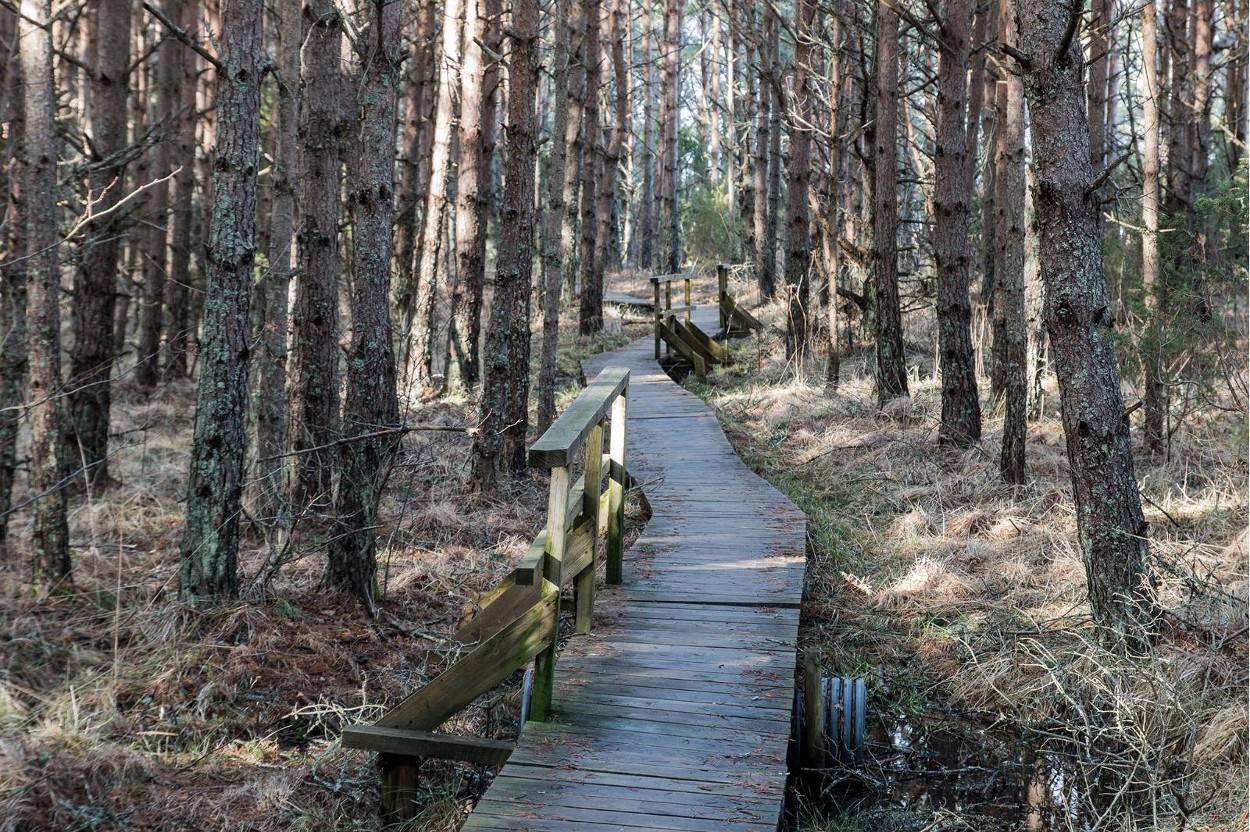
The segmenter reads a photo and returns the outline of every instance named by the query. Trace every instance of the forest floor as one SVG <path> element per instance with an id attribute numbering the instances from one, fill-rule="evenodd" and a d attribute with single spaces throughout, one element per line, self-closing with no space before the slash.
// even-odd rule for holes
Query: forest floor
<path id="1" fill-rule="evenodd" d="M 0 832 L 23 830 L 379 830 L 375 755 L 338 746 L 342 725 L 371 720 L 454 661 L 460 646 L 451 639 L 469 601 L 505 575 L 545 522 L 546 488 L 540 478 L 521 480 L 490 496 L 473 493 L 468 480 L 471 437 L 466 432 L 415 432 L 406 437 L 382 506 L 378 617 L 371 620 L 353 599 L 322 590 L 325 523 L 311 515 L 295 528 L 281 573 L 263 594 L 252 583 L 282 536 L 249 516 L 243 526 L 243 601 L 214 609 L 194 609 L 176 602 L 178 555 L 195 398 L 191 382 L 175 382 L 148 393 L 124 379 L 115 385 L 112 470 L 116 483 L 97 493 L 72 495 L 70 521 L 75 573 L 73 584 L 35 595 L 30 586 L 26 519 L 13 522 L 7 559 L 0 556 Z M 427 761 L 422 770 L 423 811 L 407 830 L 455 830 L 490 778 L 488 769 Z M 577 395 L 582 357 L 621 345 L 650 331 L 646 324 L 624 325 L 614 309 L 604 335 L 562 338 L 558 407 Z M 519 702 L 519 677 L 455 717 L 451 729 L 491 737 L 515 736 Z M 462 395 L 414 404 L 406 415 L 409 425 L 472 426 L 477 407 Z M 632 527 L 641 525 L 641 508 L 635 499 L 626 505 Z M 576 318 L 562 321 L 564 332 L 576 332 Z"/>
<path id="2" fill-rule="evenodd" d="M 1168 829 L 1183 806 L 1190 830 L 1244 829 L 1247 714 L 1246 576 L 1247 466 L 1244 415 L 1199 412 L 1177 432 L 1167 460 L 1138 459 L 1167 614 L 1165 634 L 1153 661 L 1120 664 L 1091 644 L 1063 442 L 1053 404 L 1029 432 L 1030 484 L 1015 490 L 1000 483 L 995 469 L 1002 414 L 989 413 L 983 444 L 963 453 L 936 447 L 938 399 L 928 348 L 913 352 L 912 399 L 879 410 L 872 395 L 868 352 L 844 358 L 841 389 L 825 392 L 822 359 L 800 374 L 781 357 L 779 308 L 764 308 L 769 333 L 736 343 L 736 365 L 685 384 L 711 403 L 743 458 L 807 511 L 810 545 L 804 636 L 827 672 L 868 678 L 873 739 L 867 765 L 829 777 L 796 811 L 804 831 L 1004 829 L 1044 818 L 1052 830 L 1077 826 L 1096 769 L 1150 771 Z M 450 638 L 473 594 L 491 586 L 523 551 L 543 523 L 544 485 L 535 478 L 488 497 L 468 488 L 468 434 L 420 431 L 407 437 L 383 506 L 380 616 L 371 621 L 353 601 L 320 589 L 324 530 L 313 516 L 296 530 L 291 558 L 267 593 L 215 610 L 192 610 L 173 599 L 195 389 L 178 382 L 149 395 L 123 380 L 115 391 L 115 486 L 71 500 L 76 582 L 36 598 L 30 591 L 20 523 L 7 561 L 0 560 L 0 830 L 377 830 L 377 774 L 372 755 L 338 746 L 343 724 L 368 721 L 453 661 L 458 647 Z M 406 829 L 448 832 L 458 828 L 493 771 L 429 761 L 422 767 L 423 813 Z M 613 311 L 602 337 L 562 339 L 560 406 L 575 395 L 580 358 L 650 333 L 645 313 Z M 519 695 L 515 683 L 488 695 L 457 717 L 453 729 L 501 738 L 515 735 Z M 454 397 L 412 406 L 409 423 L 468 426 L 477 420 L 471 401 Z M 269 557 L 273 532 L 249 520 L 242 571 L 246 583 Z M 648 298 L 646 278 L 633 277 L 610 287 Z M 636 501 L 628 507 L 635 528 L 644 518 Z M 1027 803 L 1049 804 L 1030 819 Z"/>
<path id="3" fill-rule="evenodd" d="M 1247 819 L 1247 467 L 1246 413 L 1199 409 L 1175 433 L 1166 459 L 1139 450 L 1136 462 L 1165 618 L 1158 649 L 1152 658 L 1123 661 L 1102 651 L 1092 639 L 1066 454 L 1053 377 L 1042 419 L 1029 425 L 1027 485 L 1004 485 L 997 474 L 1002 409 L 987 412 L 983 441 L 967 451 L 937 446 L 941 398 L 932 365 L 930 332 L 908 344 L 912 396 L 879 409 L 873 392 L 871 347 L 843 358 L 838 391 L 825 390 L 823 345 L 804 373 L 786 363 L 780 341 L 785 311 L 777 303 L 759 312 L 770 332 L 736 343 L 735 365 L 686 384 L 715 408 L 731 441 L 747 463 L 787 494 L 808 516 L 809 556 L 803 640 L 818 653 L 825 675 L 866 677 L 869 691 L 868 757 L 864 766 L 834 772 L 809 786 L 795 809 L 801 832 L 1039 829 L 1134 829 L 1245 830 Z M 1232 366 L 1246 367 L 1243 338 Z M 1121 788 L 1123 801 L 1106 811 Z"/>

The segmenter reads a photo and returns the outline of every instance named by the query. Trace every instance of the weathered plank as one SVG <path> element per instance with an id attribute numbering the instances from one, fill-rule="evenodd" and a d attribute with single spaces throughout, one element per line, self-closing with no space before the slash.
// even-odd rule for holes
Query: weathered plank
<path id="1" fill-rule="evenodd" d="M 447 759 L 487 765 L 503 765 L 511 755 L 514 743 L 471 736 L 440 734 L 417 730 L 381 727 L 374 725 L 354 725 L 343 728 L 342 743 L 344 747 L 362 749 L 409 757 Z"/>

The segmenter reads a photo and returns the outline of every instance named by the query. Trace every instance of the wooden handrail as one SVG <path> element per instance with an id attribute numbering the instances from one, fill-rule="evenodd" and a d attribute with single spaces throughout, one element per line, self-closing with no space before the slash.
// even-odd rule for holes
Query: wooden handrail
<path id="1" fill-rule="evenodd" d="M 383 768 L 383 803 L 392 817 L 405 817 L 410 803 L 402 797 L 412 785 L 421 757 L 443 757 L 477 762 L 506 760 L 507 748 L 500 743 L 431 732 L 451 716 L 532 660 L 535 664 L 529 719 L 544 721 L 550 710 L 559 632 L 560 592 L 570 582 L 574 587 L 575 630 L 587 634 L 593 623 L 596 569 L 600 537 L 606 533 L 606 581 L 612 585 L 622 581 L 628 368 L 608 368 L 599 374 L 529 450 L 529 465 L 551 470 L 546 526 L 510 575 L 480 599 L 476 615 L 462 625 L 457 637 L 476 644 L 449 668 L 389 711 L 374 726 L 346 726 L 343 735 L 344 746 L 379 751 Z M 584 459 L 582 475 L 573 482 L 569 465 L 580 456 Z"/>
<path id="2" fill-rule="evenodd" d="M 654 354 L 657 361 L 661 360 L 661 344 L 663 340 L 666 354 L 670 345 L 663 338 L 667 321 L 679 314 L 684 313 L 687 326 L 691 321 L 691 313 L 694 309 L 691 292 L 691 278 L 687 273 L 654 276 L 649 279 L 653 286 L 654 344 Z M 684 280 L 684 305 L 674 307 L 672 300 L 672 283 L 679 279 Z M 663 301 L 661 297 L 661 285 L 664 289 Z"/>

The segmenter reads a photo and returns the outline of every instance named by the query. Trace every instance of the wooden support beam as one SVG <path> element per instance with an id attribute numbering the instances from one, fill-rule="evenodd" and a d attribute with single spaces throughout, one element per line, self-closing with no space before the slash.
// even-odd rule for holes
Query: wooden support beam
<path id="1" fill-rule="evenodd" d="M 557 625 L 556 607 L 560 590 L 553 584 L 543 584 L 539 601 L 494 635 L 482 642 L 471 652 L 446 670 L 431 682 L 410 695 L 378 721 L 378 726 L 431 730 L 524 665 L 544 648 L 555 649 Z"/>
<path id="2" fill-rule="evenodd" d="M 354 725 L 343 728 L 342 747 L 370 750 L 397 757 L 413 758 L 417 760 L 426 758 L 449 759 L 488 765 L 503 765 L 512 753 L 514 743 L 470 736 L 431 733 L 426 731 L 368 725 Z"/>
<path id="3" fill-rule="evenodd" d="M 482 641 L 497 633 L 540 600 L 540 587 L 534 582 L 527 584 L 517 583 L 515 571 L 482 597 L 477 604 L 477 611 L 461 625 L 455 636 L 456 640 L 466 644 Z"/>
<path id="4" fill-rule="evenodd" d="M 415 758 L 384 753 L 380 755 L 378 761 L 381 772 L 381 813 L 384 820 L 389 823 L 398 823 L 410 820 L 416 816 L 418 806 L 417 802 L 419 795 L 419 760 Z"/>
<path id="5" fill-rule="evenodd" d="M 592 532 L 589 536 L 589 556 L 587 564 L 576 571 L 574 603 L 575 613 L 575 632 L 583 634 L 591 632 L 593 624 L 598 536 L 601 470 L 604 430 L 602 420 L 592 428 L 585 441 L 584 484 L 582 499 L 582 512 L 591 522 Z"/>
<path id="6" fill-rule="evenodd" d="M 534 681 L 531 696 L 530 720 L 542 722 L 547 720 L 555 683 L 555 669 L 559 637 L 560 588 L 563 580 L 562 569 L 566 548 L 566 533 L 565 520 L 570 488 L 570 473 L 566 465 L 552 468 L 549 489 L 549 496 L 547 516 L 547 556 L 544 568 L 555 580 L 548 580 L 547 584 L 554 589 L 553 620 L 549 641 L 535 656 Z"/>
<path id="7" fill-rule="evenodd" d="M 624 498 L 626 487 L 626 435 L 628 400 L 628 384 L 614 402 L 611 414 L 611 430 L 609 446 L 608 524 L 605 575 L 606 582 L 610 585 L 620 584 L 623 578 Z"/>

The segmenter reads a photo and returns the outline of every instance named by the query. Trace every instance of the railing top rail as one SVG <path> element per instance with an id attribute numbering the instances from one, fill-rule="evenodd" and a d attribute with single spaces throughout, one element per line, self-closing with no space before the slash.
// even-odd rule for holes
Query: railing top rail
<path id="1" fill-rule="evenodd" d="M 691 275 L 684 273 L 679 273 L 650 276 L 649 281 L 653 284 L 657 284 L 670 283 L 677 280 L 688 279 Z"/>
<path id="2" fill-rule="evenodd" d="M 565 410 L 529 450 L 528 462 L 531 467 L 540 468 L 568 467 L 575 458 L 591 429 L 602 420 L 613 402 L 627 386 L 630 373 L 629 368 L 617 367 L 607 367 L 579 395 L 575 401 Z"/>

